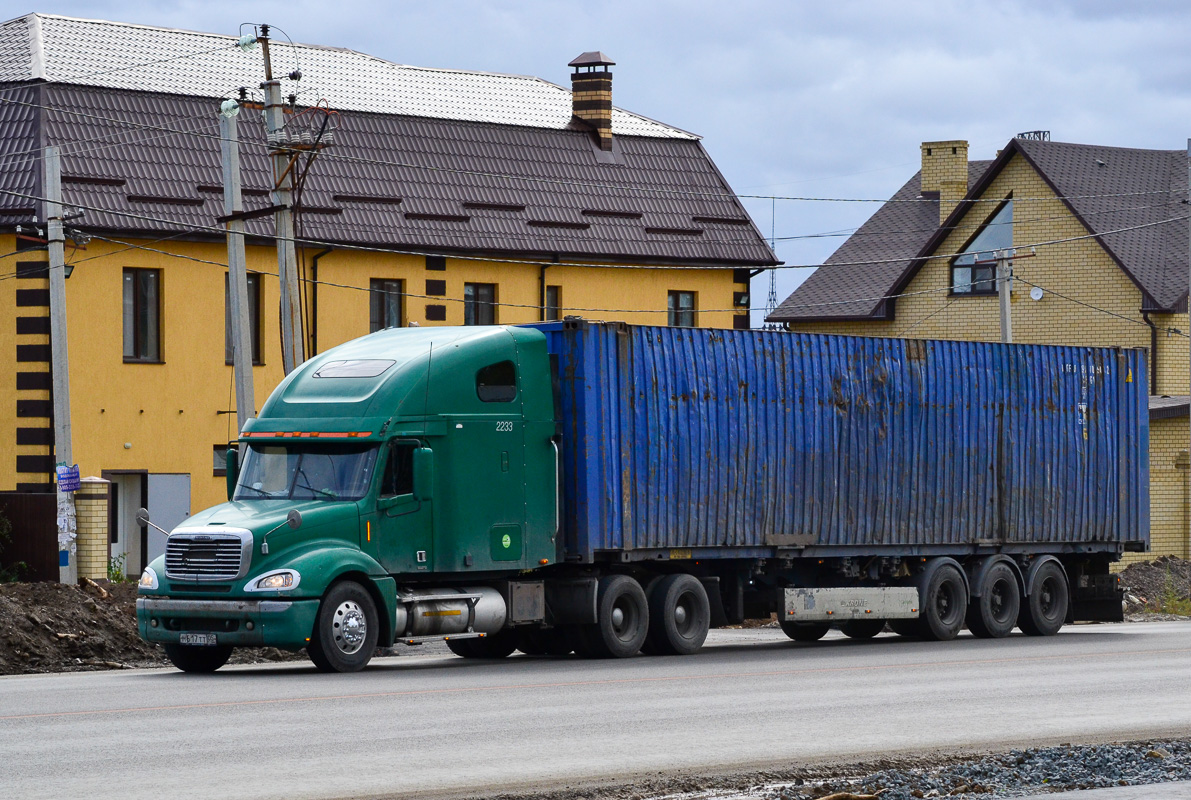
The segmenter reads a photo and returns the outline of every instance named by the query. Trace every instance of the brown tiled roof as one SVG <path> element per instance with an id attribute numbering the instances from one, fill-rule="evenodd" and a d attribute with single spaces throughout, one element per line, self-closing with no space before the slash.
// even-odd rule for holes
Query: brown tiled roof
<path id="1" fill-rule="evenodd" d="M 1017 152 L 1031 163 L 1081 221 L 1142 291 L 1145 310 L 1185 309 L 1189 226 L 1186 220 L 1140 228 L 1136 227 L 1186 215 L 1186 158 L 1185 151 L 1148 150 L 1013 139 L 995 161 L 969 162 L 969 194 L 943 226 L 938 226 L 938 203 L 887 203 L 768 318 L 775 321 L 810 321 L 818 319 L 883 318 L 890 312 L 890 302 L 863 298 L 877 298 L 901 292 L 923 262 L 941 243 L 949 226 L 955 223 Z M 892 198 L 907 199 L 917 197 L 917 175 Z M 837 263 L 894 259 L 896 263 L 876 265 L 829 266 Z M 936 227 L 923 235 L 917 229 Z M 1124 228 L 1136 228 L 1118 233 L 1107 233 Z"/>
<path id="2" fill-rule="evenodd" d="M 320 241 L 448 253 L 628 260 L 644 263 L 755 265 L 775 264 L 774 255 L 696 139 L 617 136 L 614 162 L 598 151 L 589 132 L 343 111 L 333 146 L 315 161 L 302 196 L 301 237 Z M 0 93 L 0 147 L 11 154 L 36 149 L 35 141 L 61 145 L 64 201 L 86 209 L 74 227 L 128 234 L 167 234 L 214 225 L 223 212 L 216 103 L 212 100 L 116 89 L 47 84 Z M 270 206 L 268 171 L 259 114 L 249 111 L 239 117 L 246 210 Z M 40 159 L 9 155 L 0 174 L 0 189 L 36 195 Z M 32 200 L 0 194 L 0 224 L 29 222 Z M 271 216 L 248 221 L 248 234 L 271 235 Z"/>
<path id="3" fill-rule="evenodd" d="M 885 313 L 885 303 L 880 300 L 912 266 L 915 258 L 939 227 L 939 203 L 937 197 L 919 202 L 890 202 L 883 205 L 790 296 L 767 318 L 772 321 L 803 321 L 882 317 Z M 920 172 L 893 194 L 892 201 L 910 201 L 920 197 Z M 969 184 L 974 183 L 992 162 L 972 160 L 969 164 Z"/>

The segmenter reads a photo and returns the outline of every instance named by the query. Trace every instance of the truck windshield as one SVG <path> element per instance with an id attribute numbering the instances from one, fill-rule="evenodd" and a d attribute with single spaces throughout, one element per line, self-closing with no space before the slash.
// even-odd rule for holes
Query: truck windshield
<path id="1" fill-rule="evenodd" d="M 359 500 L 367 493 L 377 455 L 377 445 L 329 445 L 298 443 L 282 445 L 251 444 L 248 448 L 234 495 L 233 500 Z"/>

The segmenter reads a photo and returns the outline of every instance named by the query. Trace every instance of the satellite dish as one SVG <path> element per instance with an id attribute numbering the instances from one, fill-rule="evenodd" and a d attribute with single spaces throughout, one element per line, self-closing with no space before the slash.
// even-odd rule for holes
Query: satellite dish
<path id="1" fill-rule="evenodd" d="M 1037 301 L 1042 299 L 1044 295 L 1043 290 L 1039 287 L 1036 286 L 1031 289 L 1030 294 L 1030 299 Z"/>

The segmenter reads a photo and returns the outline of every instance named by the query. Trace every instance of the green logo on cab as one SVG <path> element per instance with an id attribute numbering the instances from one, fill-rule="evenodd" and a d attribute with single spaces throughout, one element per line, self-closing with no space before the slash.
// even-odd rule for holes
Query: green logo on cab
<path id="1" fill-rule="evenodd" d="M 511 538 L 508 534 L 504 534 L 501 540 L 502 545 L 506 550 L 510 547 L 512 542 Z"/>

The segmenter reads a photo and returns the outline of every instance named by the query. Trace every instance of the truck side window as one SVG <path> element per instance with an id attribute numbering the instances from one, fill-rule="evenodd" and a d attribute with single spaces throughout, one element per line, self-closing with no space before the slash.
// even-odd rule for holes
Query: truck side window
<path id="1" fill-rule="evenodd" d="M 387 460 L 380 490 L 380 496 L 392 496 L 413 493 L 413 453 L 418 445 L 414 443 L 395 443 L 389 447 L 389 456 Z"/>
<path id="2" fill-rule="evenodd" d="M 477 372 L 476 381 L 476 388 L 479 399 L 484 402 L 510 402 L 514 400 L 517 393 L 515 364 L 511 361 L 502 361 L 483 368 Z"/>

